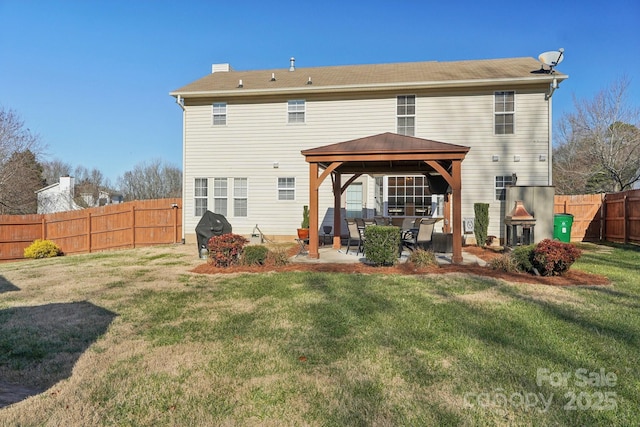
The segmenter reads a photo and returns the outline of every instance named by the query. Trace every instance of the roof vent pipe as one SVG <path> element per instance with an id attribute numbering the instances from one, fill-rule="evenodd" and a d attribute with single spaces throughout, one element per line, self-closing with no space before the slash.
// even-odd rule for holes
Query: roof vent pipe
<path id="1" fill-rule="evenodd" d="M 295 59 L 296 58 L 292 57 L 290 59 L 290 66 L 289 71 L 295 71 Z"/>

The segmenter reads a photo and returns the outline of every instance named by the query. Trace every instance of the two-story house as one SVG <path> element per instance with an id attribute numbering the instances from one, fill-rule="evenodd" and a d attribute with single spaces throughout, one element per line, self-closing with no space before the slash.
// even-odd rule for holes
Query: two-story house
<path id="1" fill-rule="evenodd" d="M 505 189 L 517 179 L 517 186 L 552 186 L 551 164 L 552 100 L 553 89 L 568 76 L 558 72 L 544 72 L 536 58 L 518 58 L 448 62 L 429 62 L 297 68 L 292 57 L 288 68 L 237 72 L 228 64 L 214 64 L 210 74 L 171 93 L 183 111 L 184 239 L 195 243 L 195 226 L 207 209 L 224 215 L 238 234 L 250 234 L 257 223 L 266 235 L 292 240 L 301 221 L 303 206 L 310 204 L 310 181 L 314 181 L 303 153 L 316 148 L 390 133 L 469 148 L 461 167 L 461 217 L 474 217 L 473 203 L 489 203 L 489 235 L 504 236 L 503 216 L 512 208 L 505 205 Z M 335 203 L 330 179 L 324 180 L 318 192 L 316 226 L 341 224 L 346 216 L 448 216 L 438 225 L 449 228 L 452 219 L 445 188 L 437 191 L 424 171 L 392 168 L 381 173 L 363 174 L 350 183 L 339 199 L 341 217 L 334 221 Z M 456 233 L 462 233 L 461 224 L 452 224 Z"/>

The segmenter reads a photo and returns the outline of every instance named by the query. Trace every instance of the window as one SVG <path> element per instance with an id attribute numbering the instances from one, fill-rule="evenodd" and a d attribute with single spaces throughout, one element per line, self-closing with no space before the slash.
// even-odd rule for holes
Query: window
<path id="1" fill-rule="evenodd" d="M 247 198 L 248 182 L 247 178 L 234 178 L 234 186 L 233 190 L 234 194 L 234 217 L 247 217 Z"/>
<path id="2" fill-rule="evenodd" d="M 361 218 L 363 213 L 363 188 L 362 183 L 353 183 L 347 187 L 346 194 L 346 218 Z"/>
<path id="3" fill-rule="evenodd" d="M 208 178 L 196 178 L 194 188 L 194 216 L 202 216 L 206 212 L 208 208 L 207 204 L 208 198 Z"/>
<path id="4" fill-rule="evenodd" d="M 227 105 L 225 102 L 213 103 L 213 125 L 226 125 Z"/>
<path id="5" fill-rule="evenodd" d="M 506 187 L 513 184 L 513 175 L 507 175 L 503 176 L 495 176 L 495 196 L 496 200 L 500 200 L 502 201 L 506 200 Z"/>
<path id="6" fill-rule="evenodd" d="M 214 212 L 222 215 L 227 216 L 228 214 L 228 198 L 227 200 L 228 194 L 227 178 L 214 178 Z"/>
<path id="7" fill-rule="evenodd" d="M 397 96 L 397 133 L 402 135 L 415 136 L 415 95 L 408 95 L 406 96 Z"/>
<path id="8" fill-rule="evenodd" d="M 305 123 L 305 100 L 289 100 L 288 103 L 288 123 Z"/>
<path id="9" fill-rule="evenodd" d="M 431 207 L 432 197 L 428 187 L 428 184 L 424 176 L 398 176 L 398 177 L 388 177 L 388 212 L 389 216 L 427 216 L 431 215 Z"/>
<path id="10" fill-rule="evenodd" d="M 295 177 L 278 177 L 278 200 L 295 200 Z"/>
<path id="11" fill-rule="evenodd" d="M 511 91 L 501 91 L 499 92 L 495 92 L 495 134 L 514 134 L 515 99 L 515 92 Z"/>

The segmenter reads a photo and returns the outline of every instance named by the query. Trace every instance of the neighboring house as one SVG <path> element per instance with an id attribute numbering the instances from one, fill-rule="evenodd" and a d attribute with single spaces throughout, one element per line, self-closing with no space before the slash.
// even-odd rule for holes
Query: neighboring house
<path id="1" fill-rule="evenodd" d="M 505 189 L 517 179 L 517 186 L 552 186 L 551 165 L 551 96 L 557 83 L 569 77 L 561 73 L 545 73 L 535 58 L 514 58 L 451 62 L 430 62 L 297 68 L 292 58 L 289 68 L 251 71 L 235 71 L 227 64 L 214 64 L 210 74 L 171 93 L 183 110 L 184 237 L 187 242 L 195 242 L 195 228 L 203 213 L 208 210 L 224 215 L 238 234 L 249 235 L 257 224 L 265 235 L 291 239 L 300 225 L 303 208 L 310 200 L 310 170 L 301 151 L 386 133 L 406 135 L 470 148 L 462 164 L 461 210 L 464 218 L 474 217 L 473 205 L 478 202 L 490 204 L 489 234 L 504 237 L 503 217 L 513 208 L 505 204 Z M 425 175 L 400 173 L 363 175 L 350 184 L 342 196 L 340 206 L 346 216 L 365 216 L 442 215 L 446 212 L 443 194 L 432 194 Z M 329 178 L 319 190 L 319 227 L 333 224 L 334 201 Z"/>
<path id="2" fill-rule="evenodd" d="M 81 197 L 84 203 L 89 207 L 94 207 L 103 206 L 111 204 L 116 204 L 123 203 L 124 199 L 123 195 L 119 193 L 111 193 L 104 190 L 99 190 L 99 197 L 96 199 L 92 193 L 81 193 L 80 197 Z"/>
<path id="3" fill-rule="evenodd" d="M 59 182 L 36 191 L 38 204 L 37 209 L 38 214 L 54 213 L 82 209 L 81 207 L 74 202 L 74 178 L 69 176 L 59 177 Z"/>

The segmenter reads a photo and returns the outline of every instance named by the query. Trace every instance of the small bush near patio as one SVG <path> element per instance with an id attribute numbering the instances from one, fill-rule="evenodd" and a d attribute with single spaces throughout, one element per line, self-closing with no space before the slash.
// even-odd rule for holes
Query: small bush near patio
<path id="1" fill-rule="evenodd" d="M 533 272 L 533 260 L 534 250 L 537 245 L 533 244 L 529 245 L 520 246 L 516 247 L 510 254 L 510 255 L 514 260 L 516 264 L 517 270 L 529 273 Z"/>
<path id="2" fill-rule="evenodd" d="M 242 236 L 231 233 L 211 237 L 208 242 L 209 256 L 213 265 L 217 267 L 227 267 L 238 263 L 240 255 L 242 252 L 244 247 L 248 242 L 248 240 Z"/>
<path id="3" fill-rule="evenodd" d="M 408 262 L 412 263 L 416 268 L 424 268 L 432 266 L 439 266 L 434 252 L 430 250 L 417 249 L 409 254 Z"/>
<path id="4" fill-rule="evenodd" d="M 537 269 L 542 276 L 550 276 L 561 275 L 568 271 L 571 266 L 581 255 L 581 250 L 568 243 L 565 243 L 548 239 L 545 239 L 537 244 L 533 252 L 533 257 L 532 261 L 533 267 Z"/>
<path id="5" fill-rule="evenodd" d="M 289 256 L 286 248 L 280 246 L 276 246 L 269 249 L 265 261 L 267 265 L 276 266 L 283 266 L 289 264 Z"/>
<path id="6" fill-rule="evenodd" d="M 44 258 L 54 257 L 62 254 L 62 252 L 58 246 L 53 242 L 48 240 L 36 239 L 31 245 L 24 249 L 24 257 L 27 258 L 37 259 Z"/>
<path id="7" fill-rule="evenodd" d="M 366 259 L 375 265 L 379 266 L 386 265 L 393 265 L 397 264 L 400 241 L 400 235 L 398 227 L 390 226 L 379 226 L 373 225 L 365 228 L 365 235 L 364 250 L 366 255 Z"/>
<path id="8" fill-rule="evenodd" d="M 514 273 L 519 271 L 518 264 L 515 258 L 512 253 L 510 254 L 503 254 L 494 258 L 489 261 L 488 265 L 491 269 L 510 273 Z"/>
<path id="9" fill-rule="evenodd" d="M 267 256 L 269 251 L 266 246 L 255 245 L 251 245 L 244 248 L 240 261 L 240 265 L 264 265 Z"/>

